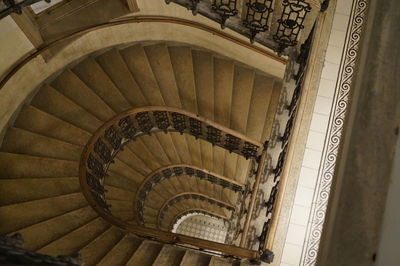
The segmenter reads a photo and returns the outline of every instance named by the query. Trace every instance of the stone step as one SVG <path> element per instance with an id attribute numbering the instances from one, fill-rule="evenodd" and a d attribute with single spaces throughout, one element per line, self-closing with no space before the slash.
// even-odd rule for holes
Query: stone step
<path id="1" fill-rule="evenodd" d="M 22 129 L 12 127 L 8 129 L 3 141 L 3 144 L 0 151 L 19 154 L 24 154 L 33 156 L 44 157 L 63 160 L 75 161 L 79 161 L 83 147 L 65 142 L 39 134 L 35 133 Z"/>
<path id="2" fill-rule="evenodd" d="M 153 264 L 162 248 L 162 245 L 158 244 L 159 243 L 151 242 L 146 240 L 141 243 L 141 244 L 137 249 L 129 260 L 126 265 L 128 266 L 147 265 L 151 265 Z"/>
<path id="3" fill-rule="evenodd" d="M 102 266 L 107 266 L 114 265 L 116 266 L 121 265 L 125 265 L 128 261 L 132 255 L 138 248 L 142 242 L 143 241 L 139 239 L 130 235 L 126 234 L 102 259 L 97 265 Z"/>
<path id="4" fill-rule="evenodd" d="M 153 73 L 158 85 L 160 91 L 166 105 L 172 107 L 181 108 L 182 106 L 178 89 L 169 53 L 167 46 L 164 44 L 156 44 L 156 45 L 143 46 L 144 49 Z"/>
<path id="5" fill-rule="evenodd" d="M 18 231 L 22 236 L 24 240 L 24 245 L 23 247 L 29 250 L 38 250 L 43 247 L 77 229 L 98 217 L 97 213 L 89 206 L 84 206 L 84 207 L 62 214 L 58 216 L 42 222 L 37 223 L 19 230 Z"/>
<path id="6" fill-rule="evenodd" d="M 112 118 L 116 113 L 108 106 L 106 102 L 100 97 L 79 78 L 75 73 L 68 69 L 62 73 L 53 81 L 51 85 L 61 93 L 82 107 L 87 110 L 92 114 L 98 119 L 102 121 L 106 121 Z"/>
<path id="7" fill-rule="evenodd" d="M 96 265 L 124 236 L 125 234 L 123 231 L 116 227 L 112 226 L 104 232 L 97 237 L 91 242 L 79 251 L 86 265 Z"/>
<path id="8" fill-rule="evenodd" d="M 149 105 L 158 106 L 164 106 L 165 102 L 158 86 L 156 79 L 152 70 L 145 51 L 141 45 L 135 45 L 124 49 L 120 51 L 120 52 L 130 71 L 135 79 L 141 90 L 141 91 Z"/>
<path id="9" fill-rule="evenodd" d="M 15 122 L 13 126 L 23 129 L 52 138 L 56 139 L 73 144 L 78 145 L 85 146 L 90 137 L 90 133 L 63 120 L 55 116 L 41 110 L 31 105 L 29 105 L 24 107 Z"/>
<path id="10" fill-rule="evenodd" d="M 155 266 L 179 266 L 182 259 L 185 253 L 186 252 L 182 249 L 176 248 L 172 246 L 168 245 L 164 245 L 158 255 L 156 259 L 152 265 Z"/>
<path id="11" fill-rule="evenodd" d="M 0 178 L 12 179 L 15 178 L 42 178 L 65 177 L 72 177 L 77 175 L 79 166 L 77 162 L 62 160 L 41 157 L 19 154 L 0 152 Z"/>
<path id="12" fill-rule="evenodd" d="M 38 94 L 34 98 L 31 103 L 34 106 L 67 122 L 88 132 L 93 132 L 97 130 L 97 128 L 101 126 L 102 122 L 86 110 L 53 88 L 47 85 L 46 85 L 40 89 Z"/>
<path id="13" fill-rule="evenodd" d="M 14 232 L 23 228 L 55 217 L 77 209 L 87 205 L 87 202 L 82 193 L 80 192 L 70 194 L 57 196 L 43 199 L 9 205 L 0 207 L 0 217 L 7 217 L 7 219 L 3 219 L 0 225 L 0 231 L 3 233 L 9 233 Z"/>
<path id="14" fill-rule="evenodd" d="M 131 108 L 131 106 L 119 90 L 104 71 L 94 58 L 89 57 L 73 68 L 72 71 L 92 90 L 117 114 L 122 112 Z"/>
<path id="15" fill-rule="evenodd" d="M 36 200 L 74 193 L 80 191 L 79 179 L 76 177 L 54 177 L 50 178 L 18 178 L 12 179 L 0 178 L 0 206 L 14 204 Z"/>
<path id="16" fill-rule="evenodd" d="M 119 89 L 121 93 L 126 99 L 130 104 L 134 108 L 146 106 L 149 105 L 143 94 L 139 86 L 134 78 L 125 62 L 120 53 L 118 49 L 112 49 L 97 57 L 96 56 L 96 60 L 101 67 L 107 74 L 112 81 Z"/>
<path id="17" fill-rule="evenodd" d="M 37 252 L 53 256 L 64 255 L 69 255 L 78 253 L 79 251 L 87 245 L 99 235 L 109 228 L 111 226 L 103 219 L 99 217 L 84 225 L 57 239 L 37 251 Z"/>
<path id="18" fill-rule="evenodd" d="M 180 264 L 180 266 L 205 266 L 209 265 L 211 257 L 197 252 L 187 250 Z"/>

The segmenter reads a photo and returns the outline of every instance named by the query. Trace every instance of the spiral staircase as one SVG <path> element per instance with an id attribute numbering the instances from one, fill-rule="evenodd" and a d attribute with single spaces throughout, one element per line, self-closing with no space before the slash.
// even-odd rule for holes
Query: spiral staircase
<path id="1" fill-rule="evenodd" d="M 52 256 L 79 253 L 86 265 L 233 265 L 240 263 L 140 238 L 102 218 L 87 198 L 82 191 L 81 161 L 87 151 L 87 144 L 96 137 L 103 127 L 127 112 L 161 111 L 172 110 L 189 114 L 212 125 L 218 126 L 255 143 L 262 143 L 269 139 L 282 87 L 281 80 L 209 51 L 176 43 L 151 42 L 120 46 L 93 54 L 55 74 L 41 86 L 16 117 L 14 123 L 7 131 L 0 150 L 0 233 L 10 235 L 19 232 L 24 240 L 23 248 Z M 126 143 L 110 161 L 106 176 L 102 182 L 105 203 L 110 215 L 128 224 L 169 231 L 179 215 L 189 210 L 199 210 L 227 219 L 238 209 L 239 194 L 246 189 L 247 176 L 251 167 L 251 161 L 238 152 L 233 151 L 192 134 L 183 134 L 177 130 L 158 130 L 137 136 Z"/>

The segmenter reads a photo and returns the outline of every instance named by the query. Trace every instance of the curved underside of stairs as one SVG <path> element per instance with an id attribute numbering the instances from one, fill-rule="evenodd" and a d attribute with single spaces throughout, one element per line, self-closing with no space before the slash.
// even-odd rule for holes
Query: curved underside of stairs
<path id="1" fill-rule="evenodd" d="M 111 49 L 76 62 L 59 73 L 41 87 L 30 103 L 25 105 L 10 128 L 6 132 L 0 151 L 0 233 L 6 234 L 21 233 L 24 240 L 24 248 L 51 255 L 67 255 L 80 252 L 86 265 L 139 265 L 219 265 L 215 258 L 136 238 L 103 220 L 89 205 L 81 191 L 79 180 L 79 165 L 83 150 L 92 136 L 103 124 L 119 114 L 128 110 L 152 106 L 164 106 L 178 108 L 213 121 L 261 143 L 268 140 L 281 91 L 281 81 L 265 73 L 261 73 L 211 52 L 177 44 L 159 43 L 145 43 Z M 141 221 L 136 207 L 139 193 L 148 179 L 161 169 L 182 165 L 204 170 L 231 184 L 244 188 L 251 161 L 205 140 L 177 132 L 156 132 L 149 135 L 143 135 L 127 143 L 110 164 L 104 183 L 106 202 L 111 205 L 111 214 L 128 223 L 139 224 L 168 231 L 178 215 L 189 210 L 204 210 L 229 219 L 235 209 L 240 191 L 214 183 L 190 174 L 173 175 L 153 185 L 144 202 Z M 173 200 L 183 194 L 197 195 L 194 199 Z"/>

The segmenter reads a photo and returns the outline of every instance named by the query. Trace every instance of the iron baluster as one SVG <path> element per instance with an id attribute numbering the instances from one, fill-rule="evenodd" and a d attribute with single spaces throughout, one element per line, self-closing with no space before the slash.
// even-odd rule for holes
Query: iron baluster
<path id="1" fill-rule="evenodd" d="M 122 137 L 118 135 L 117 131 L 112 127 L 114 126 L 110 126 L 105 132 L 104 138 L 105 136 L 105 138 L 109 143 L 112 147 L 113 149 L 117 150 L 121 147 L 122 141 Z"/>
<path id="2" fill-rule="evenodd" d="M 139 112 L 141 113 L 137 113 L 135 117 L 138 123 L 139 129 L 143 132 L 149 135 L 151 134 L 151 129 L 153 128 L 153 124 L 150 118 L 149 112 Z"/>
<path id="3" fill-rule="evenodd" d="M 272 6 L 272 0 L 250 0 L 246 3 L 247 9 L 246 17 L 243 22 L 244 26 L 250 30 L 250 41 L 253 43 L 257 34 L 261 32 L 266 32 L 269 28 L 268 24 L 270 15 L 273 11 Z"/>
<path id="4" fill-rule="evenodd" d="M 246 160 L 253 157 L 256 157 L 258 150 L 259 147 L 258 147 L 255 145 L 246 141 L 245 140 L 244 146 L 242 150 L 242 153 L 246 159 Z"/>
<path id="5" fill-rule="evenodd" d="M 212 126 L 207 126 L 207 140 L 212 143 L 213 147 L 216 144 L 220 144 L 222 136 L 222 131 Z"/>
<path id="6" fill-rule="evenodd" d="M 278 51 L 280 54 L 284 49 L 288 47 L 297 45 L 297 41 L 300 31 L 304 28 L 303 24 L 306 16 L 311 10 L 311 5 L 303 0 L 283 0 L 282 5 L 283 5 L 283 9 L 281 17 L 278 21 L 278 27 L 273 39 L 279 44 Z"/>
<path id="7" fill-rule="evenodd" d="M 193 118 L 189 118 L 190 132 L 196 139 L 201 136 L 203 135 L 202 132 L 202 122 L 198 120 Z"/>
<path id="8" fill-rule="evenodd" d="M 230 152 L 230 153 L 234 151 L 238 151 L 239 149 L 240 139 L 230 134 L 226 134 L 225 143 L 224 147 Z"/>
<path id="9" fill-rule="evenodd" d="M 274 173 L 274 183 L 276 180 L 280 175 L 283 169 L 285 158 L 286 160 L 286 156 L 288 145 L 287 143 L 279 155 L 278 161 L 276 166 L 273 171 Z"/>
<path id="10" fill-rule="evenodd" d="M 104 194 L 105 192 L 105 190 L 100 180 L 93 175 L 89 173 L 86 173 L 86 181 L 89 186 L 92 190 L 93 191 L 99 194 Z"/>
<path id="11" fill-rule="evenodd" d="M 172 116 L 173 127 L 181 134 L 183 134 L 186 128 L 187 128 L 186 123 L 186 116 L 183 116 L 185 115 L 178 113 L 174 112 L 170 115 Z"/>
<path id="12" fill-rule="evenodd" d="M 220 15 L 221 19 L 221 28 L 224 29 L 225 27 L 226 20 L 230 18 L 228 17 L 234 16 L 238 14 L 237 5 L 237 0 L 213 0 L 212 6 L 212 10 Z"/>
<path id="13" fill-rule="evenodd" d="M 94 200 L 96 201 L 97 205 L 103 209 L 108 212 L 110 212 L 111 205 L 107 204 L 106 200 L 104 199 L 104 195 L 102 195 L 92 191 L 92 195 Z"/>
<path id="14" fill-rule="evenodd" d="M 286 124 L 285 130 L 283 135 L 280 138 L 281 143 L 282 141 L 281 148 L 282 148 L 286 145 L 289 140 L 289 136 L 290 137 L 293 125 L 295 116 L 295 114 L 293 113 L 288 120 Z"/>
<path id="15" fill-rule="evenodd" d="M 103 164 L 98 161 L 91 153 L 87 161 L 87 165 L 90 170 L 92 170 L 92 171 L 97 177 L 102 178 L 106 175 L 106 173 Z"/>
<path id="16" fill-rule="evenodd" d="M 103 161 L 106 164 L 112 161 L 112 158 L 111 151 L 104 142 L 100 139 L 98 139 L 95 144 L 94 146 L 94 150 Z"/>
<path id="17" fill-rule="evenodd" d="M 154 110 L 153 115 L 155 119 L 156 126 L 165 133 L 167 133 L 167 130 L 170 125 L 169 118 L 168 120 L 168 115 L 166 111 L 155 111 Z"/>
<path id="18" fill-rule="evenodd" d="M 123 133 L 125 138 L 132 140 L 134 139 L 137 132 L 136 128 L 134 127 L 133 122 L 130 116 L 127 116 L 119 120 L 118 124 L 121 129 L 121 130 Z"/>
<path id="19" fill-rule="evenodd" d="M 295 87 L 290 104 L 287 107 L 288 112 L 289 110 L 289 116 L 292 116 L 297 105 L 298 100 L 299 100 L 302 88 L 302 84 L 300 83 Z"/>

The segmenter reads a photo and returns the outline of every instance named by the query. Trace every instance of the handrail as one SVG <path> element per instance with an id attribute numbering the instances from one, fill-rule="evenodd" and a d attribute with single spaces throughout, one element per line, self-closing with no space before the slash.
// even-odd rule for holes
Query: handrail
<path id="1" fill-rule="evenodd" d="M 92 197 L 91 192 L 86 181 L 83 177 L 85 176 L 86 170 L 85 164 L 87 160 L 88 154 L 87 155 L 88 146 L 85 146 L 81 159 L 79 168 L 80 184 L 82 188 L 82 191 L 90 206 L 104 219 L 113 225 L 141 237 L 157 241 L 168 244 L 178 244 L 176 243 L 191 245 L 203 249 L 209 249 L 239 258 L 256 260 L 260 260 L 260 256 L 258 251 L 243 248 L 231 245 L 224 244 L 177 234 L 130 224 L 117 218 L 97 204 L 96 200 Z"/>
<path id="2" fill-rule="evenodd" d="M 135 198 L 133 202 L 133 209 L 139 214 L 143 213 L 144 204 L 148 195 L 155 185 L 159 184 L 160 182 L 173 176 L 194 176 L 220 186 L 233 190 L 235 192 L 243 192 L 245 185 L 230 178 L 229 178 L 192 165 L 184 164 L 174 164 L 172 165 L 166 166 L 158 169 L 149 174 L 141 183 L 136 193 Z"/>
<path id="3" fill-rule="evenodd" d="M 112 214 L 106 201 L 103 184 L 110 164 L 123 145 L 141 135 L 162 131 L 167 132 L 173 130 L 207 140 L 214 144 L 241 155 L 245 154 L 251 158 L 258 157 L 258 150 L 261 144 L 239 133 L 214 122 L 191 113 L 177 108 L 162 106 L 152 106 L 132 109 L 117 115 L 102 125 L 92 136 L 84 148 L 79 165 L 79 178 L 82 191 L 90 206 L 102 217 L 114 225 L 138 235 L 165 243 L 173 244 L 178 243 L 192 245 L 205 249 L 209 249 L 240 258 L 247 258 L 258 261 L 260 257 L 258 251 L 218 243 L 161 231 L 130 224 L 119 219 Z M 234 211 L 234 205 L 223 204 Z M 250 150 L 249 145 L 254 145 Z"/>
<path id="4" fill-rule="evenodd" d="M 172 231 L 173 227 L 180 218 L 189 214 L 193 214 L 197 213 L 205 215 L 208 215 L 215 218 L 220 219 L 227 221 L 229 218 L 226 216 L 221 215 L 210 211 L 199 208 L 191 208 L 193 209 L 188 209 L 179 213 L 172 219 L 170 224 L 168 228 L 169 228 L 169 231 Z"/>
<path id="5" fill-rule="evenodd" d="M 216 205 L 221 208 L 225 208 L 233 212 L 235 210 L 235 206 L 229 203 L 216 199 L 204 194 L 196 192 L 184 192 L 176 195 L 170 198 L 166 201 L 163 204 L 160 208 L 158 212 L 157 219 L 157 227 L 161 229 L 164 214 L 172 204 L 174 204 L 182 200 L 193 199 L 197 199 L 205 201 L 209 202 L 208 203 Z"/>
<path id="6" fill-rule="evenodd" d="M 287 60 L 261 48 L 251 44 L 241 39 L 232 36 L 227 33 L 206 25 L 188 20 L 165 16 L 134 16 L 130 17 L 127 17 L 112 21 L 89 26 L 56 40 L 42 46 L 32 53 L 23 58 L 5 74 L 0 83 L 0 91 L 12 77 L 15 74 L 30 61 L 52 48 L 66 41 L 71 40 L 93 31 L 105 28 L 121 25 L 135 23 L 165 23 L 182 25 L 192 27 L 212 34 L 253 51 L 261 55 L 265 56 L 285 65 L 287 64 Z"/>
<path id="7" fill-rule="evenodd" d="M 253 211 L 257 194 L 261 180 L 262 179 L 265 172 L 266 162 L 268 154 L 267 152 L 268 150 L 268 143 L 267 141 L 264 145 L 264 149 L 260 158 L 257 170 L 255 181 L 253 185 L 252 192 L 248 207 L 245 221 L 241 239 L 240 244 L 241 247 L 245 246 L 248 232 L 250 227 L 250 223 L 252 219 Z"/>
<path id="8" fill-rule="evenodd" d="M 304 104 L 308 91 L 303 92 L 303 89 L 310 83 L 313 70 L 316 53 L 314 51 L 318 46 L 318 42 L 320 38 L 322 27 L 320 26 L 323 22 L 326 14 L 322 13 L 315 25 L 303 47 L 299 59 L 300 66 L 299 71 L 295 76 L 296 84 L 296 88 L 293 94 L 291 102 L 287 107 L 289 114 L 289 119 L 284 134 L 281 138 L 283 148 L 278 160 L 277 165 L 273 172 L 275 185 L 271 191 L 269 200 L 264 204 L 267 208 L 267 216 L 271 215 L 269 219 L 265 222 L 261 237 L 260 250 L 271 250 L 273 245 L 278 224 L 278 220 L 282 206 L 284 193 L 289 173 L 289 168 L 288 166 L 293 158 L 294 149 L 293 142 L 295 135 L 299 133 L 300 127 L 300 122 L 296 117 L 301 116 L 304 112 Z"/>

